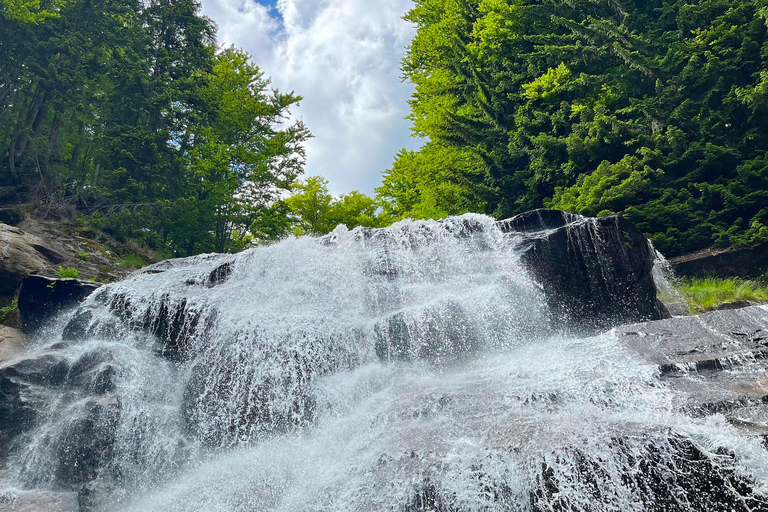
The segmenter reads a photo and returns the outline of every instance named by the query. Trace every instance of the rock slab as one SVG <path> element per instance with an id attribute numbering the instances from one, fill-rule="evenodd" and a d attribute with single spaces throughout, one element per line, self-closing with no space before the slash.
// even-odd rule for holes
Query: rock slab
<path id="1" fill-rule="evenodd" d="M 46 321 L 62 311 L 75 306 L 81 302 L 100 286 L 100 284 L 71 278 L 55 279 L 38 276 L 29 276 L 23 280 L 19 293 L 18 307 L 20 315 L 22 331 L 28 334 L 33 333 L 44 325 Z"/>
<path id="2" fill-rule="evenodd" d="M 666 318 L 670 314 L 657 298 L 657 292 L 652 273 L 655 255 L 648 241 L 640 230 L 628 220 L 617 216 L 590 218 L 555 210 L 533 210 L 499 223 L 503 232 L 520 234 L 523 253 L 521 260 L 535 281 L 542 287 L 557 324 L 567 324 L 587 331 L 609 328 L 620 324 Z"/>
<path id="3" fill-rule="evenodd" d="M 52 265 L 64 262 L 64 257 L 46 244 L 38 237 L 31 235 L 20 229 L 0 222 L 0 296 L 10 296 L 16 291 L 24 278 L 41 272 Z"/>

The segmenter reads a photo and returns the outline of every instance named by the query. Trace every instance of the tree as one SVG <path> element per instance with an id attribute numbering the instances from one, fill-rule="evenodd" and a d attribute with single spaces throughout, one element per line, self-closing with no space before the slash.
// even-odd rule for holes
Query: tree
<path id="1" fill-rule="evenodd" d="M 233 251 L 246 247 L 255 236 L 259 240 L 274 239 L 288 228 L 289 212 L 279 199 L 302 171 L 304 160 L 303 144 L 310 134 L 301 122 L 288 122 L 289 110 L 301 97 L 270 90 L 269 82 L 245 52 L 233 48 L 217 49 L 214 23 L 201 14 L 198 0 L 86 0 L 78 3 L 53 0 L 0 0 L 0 186 L 6 187 L 6 201 L 44 203 L 48 212 L 62 205 L 78 207 L 94 225 L 123 240 L 132 239 L 182 255 L 206 251 Z"/>
<path id="2" fill-rule="evenodd" d="M 251 63 L 249 54 L 234 48 L 227 48 L 215 56 L 212 71 L 204 76 L 205 85 L 199 97 L 204 107 L 201 117 L 190 129 L 190 136 L 194 143 L 188 154 L 191 176 L 200 210 L 198 222 L 200 232 L 189 234 L 188 253 L 193 253 L 195 245 L 204 239 L 206 230 L 212 231 L 213 250 L 221 252 L 231 249 L 234 232 L 238 230 L 241 242 L 251 224 L 277 200 L 280 194 L 288 190 L 303 169 L 305 152 L 302 144 L 311 136 L 301 120 L 284 127 L 289 108 L 299 103 L 301 97 L 269 89 L 269 82 L 257 66 Z"/>
<path id="3" fill-rule="evenodd" d="M 285 203 L 295 218 L 293 232 L 297 235 L 322 235 L 328 233 L 341 224 L 350 229 L 360 226 L 369 227 L 379 227 L 382 223 L 377 214 L 378 206 L 372 198 L 355 190 L 336 199 L 329 193 L 327 180 L 319 176 L 307 177 L 303 182 L 296 183 L 293 187 L 293 194 L 285 199 Z"/>
<path id="4" fill-rule="evenodd" d="M 406 18 L 418 27 L 403 64 L 403 75 L 416 86 L 410 104 L 415 134 L 430 141 L 416 154 L 400 153 L 379 192 L 395 215 L 421 215 L 413 210 L 426 197 L 434 198 L 428 214 L 448 213 L 459 196 L 470 209 L 502 217 L 547 204 L 590 214 L 602 200 L 605 209 L 633 218 L 663 251 L 671 255 L 712 245 L 756 243 L 763 239 L 768 200 L 765 146 L 768 141 L 766 108 L 768 65 L 767 1 L 723 0 L 676 1 L 592 0 L 577 3 L 561 0 L 417 0 Z M 435 148 L 447 148 L 471 161 L 474 172 L 458 172 L 450 181 L 456 188 L 456 194 L 440 195 L 444 180 L 429 180 L 446 166 L 433 156 Z M 417 195 L 399 185 L 408 182 L 418 189 Z M 601 191 L 609 196 L 598 200 Z"/>

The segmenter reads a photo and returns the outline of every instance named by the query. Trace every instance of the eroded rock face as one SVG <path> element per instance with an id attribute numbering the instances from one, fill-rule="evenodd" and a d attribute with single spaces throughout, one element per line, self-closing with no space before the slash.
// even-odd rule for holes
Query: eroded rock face
<path id="1" fill-rule="evenodd" d="M 725 277 L 758 278 L 768 270 L 768 243 L 764 243 L 754 247 L 713 249 L 708 249 L 672 258 L 669 262 L 676 275 L 683 277 Z"/>
<path id="2" fill-rule="evenodd" d="M 4 361 L 21 354 L 25 348 L 26 336 L 20 331 L 14 328 L 3 325 L 0 325 L 0 362 Z"/>
<path id="3" fill-rule="evenodd" d="M 81 509 L 78 502 L 78 495 L 74 492 L 61 492 L 36 490 L 34 491 L 20 491 L 9 493 L 0 494 L 0 512 L 80 512 Z"/>
<path id="4" fill-rule="evenodd" d="M 65 258 L 59 253 L 51 248 L 40 239 L 15 227 L 0 223 L 0 296 L 12 295 L 18 288 L 24 278 L 41 272 L 51 265 L 63 262 Z"/>
<path id="5" fill-rule="evenodd" d="M 669 316 L 667 309 L 655 298 L 657 293 L 652 274 L 654 255 L 646 238 L 634 224 L 620 217 L 589 218 L 554 210 L 534 210 L 500 222 L 500 227 L 507 233 L 518 233 L 522 236 L 524 252 L 521 259 L 531 275 L 542 287 L 557 322 L 588 330 L 609 328 L 623 323 L 662 319 Z"/>
<path id="6" fill-rule="evenodd" d="M 723 415 L 733 424 L 746 432 L 768 437 L 768 383 L 764 376 L 768 367 L 768 307 L 755 306 L 736 310 L 715 311 L 691 317 L 680 317 L 654 322 L 622 326 L 616 333 L 624 344 L 640 354 L 652 364 L 657 365 L 660 376 L 667 386 L 678 389 L 686 410 L 694 416 Z"/>
<path id="7" fill-rule="evenodd" d="M 641 444 L 631 437 L 615 437 L 608 441 L 617 455 L 634 462 L 626 467 L 617 468 L 620 474 L 611 474 L 605 466 L 605 461 L 580 449 L 566 449 L 550 459 L 529 461 L 534 476 L 535 486 L 525 495 L 506 484 L 493 481 L 478 468 L 479 489 L 488 505 L 500 510 L 529 510 L 537 512 L 587 510 L 594 511 L 615 510 L 617 497 L 615 493 L 617 480 L 629 489 L 633 504 L 642 504 L 642 510 L 649 512 L 669 512 L 751 510 L 763 510 L 766 505 L 765 498 L 753 490 L 754 482 L 737 471 L 733 455 L 724 450 L 712 455 L 686 436 L 670 431 L 666 436 L 647 440 Z M 453 491 L 441 487 L 437 476 L 433 479 L 427 479 L 414 486 L 409 500 L 401 510 L 408 512 L 438 511 L 443 512 L 468 512 L 474 508 L 464 506 Z"/>
<path id="8" fill-rule="evenodd" d="M 35 409 L 24 397 L 24 393 L 26 385 L 18 383 L 0 374 L 0 458 L 5 457 L 11 440 L 30 427 L 33 423 L 37 415 Z"/>
<path id="9" fill-rule="evenodd" d="M 20 314 L 22 330 L 26 333 L 33 333 L 43 326 L 48 319 L 65 310 L 74 307 L 102 285 L 96 283 L 69 278 L 63 279 L 53 279 L 40 276 L 30 276 L 23 280 L 19 295 L 18 306 Z"/>
<path id="10" fill-rule="evenodd" d="M 119 369 L 110 351 L 86 351 L 73 360 L 59 349 L 52 348 L 25 358 L 20 358 L 0 363 L 0 461 L 8 455 L 7 449 L 17 446 L 24 435 L 38 427 L 52 389 L 64 390 L 68 398 L 58 405 L 65 408 L 59 412 L 61 419 L 56 428 L 49 431 L 44 439 L 48 478 L 57 485 L 74 490 L 95 478 L 112 459 L 117 427 L 122 408 L 119 396 L 114 395 Z"/>

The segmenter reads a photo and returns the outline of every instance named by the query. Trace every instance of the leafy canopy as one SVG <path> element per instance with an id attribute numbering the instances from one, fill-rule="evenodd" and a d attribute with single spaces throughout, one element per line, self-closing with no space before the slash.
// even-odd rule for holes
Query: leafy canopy
<path id="1" fill-rule="evenodd" d="M 414 134 L 429 140 L 419 152 L 399 152 L 378 193 L 389 216 L 437 216 L 471 210 L 503 217 L 544 205 L 588 214 L 619 213 L 636 222 L 664 252 L 672 255 L 713 245 L 734 246 L 768 241 L 768 37 L 768 0 L 584 0 L 418 0 L 406 17 L 418 29 L 403 61 L 403 75 L 416 86 L 410 102 Z"/>

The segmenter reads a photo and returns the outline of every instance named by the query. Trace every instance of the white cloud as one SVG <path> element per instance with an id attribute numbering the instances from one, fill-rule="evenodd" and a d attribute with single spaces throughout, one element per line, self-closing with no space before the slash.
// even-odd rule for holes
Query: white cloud
<path id="1" fill-rule="evenodd" d="M 331 191 L 337 194 L 356 189 L 369 193 L 381 182 L 381 172 L 389 167 L 397 150 L 404 146 L 415 147 L 420 143 L 410 137 L 410 123 L 402 119 L 408 112 L 407 100 L 411 92 L 411 85 L 400 83 L 400 60 L 413 35 L 413 27 L 400 17 L 412 7 L 412 0 L 278 0 L 276 10 L 249 0 L 203 0 L 203 12 L 219 24 L 219 42 L 243 47 L 272 80 L 275 87 L 302 95 L 305 99 L 294 114 L 303 118 L 315 137 L 307 144 L 308 158 L 306 173 L 310 175 L 320 174 L 329 179 Z"/>

